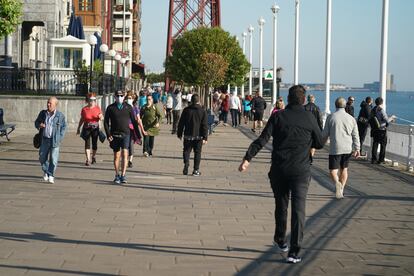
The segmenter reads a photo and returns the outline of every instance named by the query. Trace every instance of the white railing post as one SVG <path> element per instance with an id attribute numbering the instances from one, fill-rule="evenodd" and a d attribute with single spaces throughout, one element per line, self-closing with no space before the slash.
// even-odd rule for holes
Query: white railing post
<path id="1" fill-rule="evenodd" d="M 413 135 L 414 125 L 410 125 L 409 128 L 409 142 L 408 146 L 407 163 L 407 170 L 409 171 L 413 171 L 413 165 L 411 161 L 411 158 L 413 150 Z"/>

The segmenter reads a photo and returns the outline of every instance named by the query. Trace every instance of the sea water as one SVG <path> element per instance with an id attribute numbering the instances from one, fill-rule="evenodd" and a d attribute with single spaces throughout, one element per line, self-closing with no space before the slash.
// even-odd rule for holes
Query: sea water
<path id="1" fill-rule="evenodd" d="M 386 105 L 386 111 L 389 116 L 393 115 L 397 116 L 396 124 L 410 124 L 414 125 L 414 91 L 398 91 L 396 92 L 387 92 Z M 375 98 L 379 97 L 379 93 L 363 90 L 343 90 L 339 91 L 331 91 L 330 102 L 330 111 L 335 112 L 335 100 L 339 97 L 343 97 L 346 99 L 352 95 L 355 99 L 354 106 L 356 118 L 358 116 L 360 109 L 360 104 L 366 97 L 370 96 L 373 100 L 373 106 L 375 106 Z M 321 111 L 325 111 L 325 91 L 315 90 L 307 90 L 307 94 L 313 94 L 316 99 L 315 103 L 320 107 Z M 284 98 L 285 102 L 287 102 L 288 91 L 284 89 L 280 91 L 280 95 Z"/>

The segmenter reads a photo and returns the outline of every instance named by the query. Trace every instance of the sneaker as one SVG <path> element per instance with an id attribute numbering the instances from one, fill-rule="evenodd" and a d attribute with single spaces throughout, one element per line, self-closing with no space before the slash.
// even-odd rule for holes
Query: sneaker
<path id="1" fill-rule="evenodd" d="M 293 264 L 301 262 L 301 257 L 300 257 L 295 254 L 289 254 L 286 260 L 288 264 L 289 263 L 293 263 Z"/>
<path id="2" fill-rule="evenodd" d="M 253 128 L 250 130 L 255 133 L 257 131 Z"/>
<path id="3" fill-rule="evenodd" d="M 337 199 L 341 199 L 343 197 L 341 193 L 342 185 L 342 183 L 338 181 L 335 183 L 336 189 L 336 197 Z"/>
<path id="4" fill-rule="evenodd" d="M 201 172 L 197 170 L 194 170 L 192 174 L 194 176 L 200 176 L 201 174 Z"/>
<path id="5" fill-rule="evenodd" d="M 148 157 L 149 156 L 148 152 L 145 152 L 143 153 L 144 157 Z"/>
<path id="6" fill-rule="evenodd" d="M 44 181 L 48 182 L 49 178 L 48 174 L 46 173 L 44 173 L 43 178 Z"/>
<path id="7" fill-rule="evenodd" d="M 133 166 L 131 161 L 128 161 L 128 168 L 132 168 Z"/>
<path id="8" fill-rule="evenodd" d="M 344 198 L 343 192 L 344 194 L 344 189 L 345 185 L 341 183 L 341 189 L 340 190 L 341 194 L 341 198 Z"/>
<path id="9" fill-rule="evenodd" d="M 113 182 L 117 184 L 120 184 L 121 182 L 120 176 L 118 175 L 116 175 L 114 181 Z"/>
<path id="10" fill-rule="evenodd" d="M 96 158 L 94 157 L 92 157 L 92 162 L 90 163 L 95 164 L 96 162 Z"/>
<path id="11" fill-rule="evenodd" d="M 53 176 L 49 176 L 48 181 L 49 183 L 54 184 L 54 177 Z"/>
<path id="12" fill-rule="evenodd" d="M 90 165 L 89 161 L 86 161 L 85 164 L 85 166 L 90 166 Z"/>
<path id="13" fill-rule="evenodd" d="M 126 176 L 120 176 L 120 182 L 124 184 L 128 182 L 127 181 Z"/>
<path id="14" fill-rule="evenodd" d="M 274 241 L 273 242 L 274 247 L 278 250 L 277 251 L 281 253 L 288 252 L 289 248 L 290 247 L 286 244 L 288 243 L 285 243 L 281 245 L 280 245 Z"/>
<path id="15" fill-rule="evenodd" d="M 188 175 L 188 166 L 185 166 L 183 170 L 183 175 Z"/>

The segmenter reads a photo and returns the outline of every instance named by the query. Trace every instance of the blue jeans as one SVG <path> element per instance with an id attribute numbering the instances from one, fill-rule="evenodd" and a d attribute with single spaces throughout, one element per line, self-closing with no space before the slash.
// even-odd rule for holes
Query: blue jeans
<path id="1" fill-rule="evenodd" d="M 59 156 L 59 147 L 52 147 L 52 138 L 47 138 L 43 137 L 41 147 L 40 145 L 39 154 L 39 160 L 41 164 L 43 172 L 47 174 L 54 177 L 55 171 L 56 170 Z"/>

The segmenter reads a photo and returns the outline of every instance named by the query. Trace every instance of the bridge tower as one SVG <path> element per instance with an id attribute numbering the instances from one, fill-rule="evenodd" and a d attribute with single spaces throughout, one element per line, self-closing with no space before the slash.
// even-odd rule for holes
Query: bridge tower
<path id="1" fill-rule="evenodd" d="M 167 57 L 171 54 L 173 41 L 181 34 L 187 30 L 197 28 L 202 26 L 211 27 L 221 26 L 220 4 L 220 0 L 169 0 L 169 13 L 167 37 L 166 56 Z M 169 88 L 169 81 L 167 78 L 165 88 L 167 92 Z"/>

